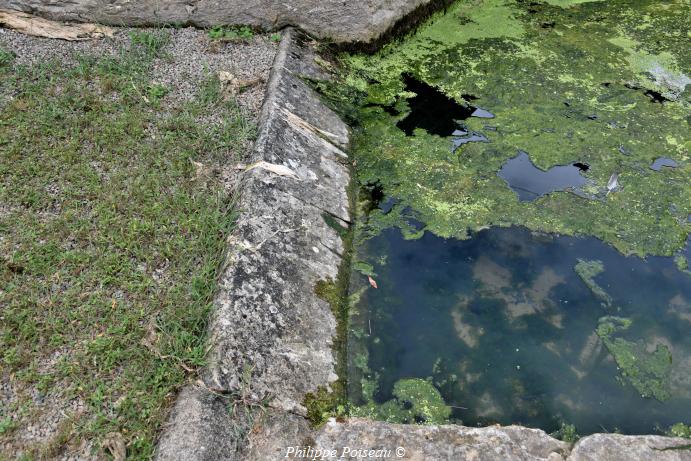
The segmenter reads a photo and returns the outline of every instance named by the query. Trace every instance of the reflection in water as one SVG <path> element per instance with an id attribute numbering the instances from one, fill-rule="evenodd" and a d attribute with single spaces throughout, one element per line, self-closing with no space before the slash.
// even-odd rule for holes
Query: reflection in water
<path id="1" fill-rule="evenodd" d="M 676 168 L 678 165 L 673 159 L 665 157 L 659 157 L 651 164 L 650 168 L 656 171 L 660 171 L 664 167 Z"/>
<path id="2" fill-rule="evenodd" d="M 579 173 L 587 168 L 585 164 L 579 162 L 572 165 L 555 166 L 546 171 L 541 170 L 534 165 L 526 152 L 520 151 L 517 156 L 507 161 L 497 173 L 519 196 L 520 201 L 532 201 L 541 196 L 552 192 L 570 190 L 577 192 L 588 183 L 587 179 Z"/>
<path id="3" fill-rule="evenodd" d="M 429 378 L 453 410 L 452 419 L 463 424 L 520 423 L 553 431 L 563 422 L 575 424 L 581 434 L 619 429 L 625 433 L 647 433 L 680 421 L 691 423 L 691 281 L 691 276 L 678 270 L 671 258 L 651 257 L 645 260 L 623 256 L 597 239 L 532 234 L 523 228 L 490 228 L 463 241 L 446 240 L 428 233 L 418 240 L 403 240 L 399 231 L 390 228 L 361 247 L 360 259 L 372 265 L 379 289 L 366 288 L 366 277 L 354 273 L 353 292 L 361 292 L 360 302 L 354 307 L 349 336 L 349 395 L 356 404 L 390 401 L 394 384 L 404 378 Z M 629 364 L 627 354 L 634 354 L 637 358 Z"/>
<path id="4" fill-rule="evenodd" d="M 494 114 L 484 109 L 460 104 L 437 89 L 417 79 L 409 74 L 403 74 L 403 79 L 406 86 L 406 90 L 417 95 L 407 100 L 411 112 L 403 119 L 397 123 L 397 127 L 403 131 L 410 137 L 416 128 L 424 129 L 429 133 L 443 137 L 450 136 L 461 126 L 460 122 L 470 117 L 487 118 L 494 118 Z"/>

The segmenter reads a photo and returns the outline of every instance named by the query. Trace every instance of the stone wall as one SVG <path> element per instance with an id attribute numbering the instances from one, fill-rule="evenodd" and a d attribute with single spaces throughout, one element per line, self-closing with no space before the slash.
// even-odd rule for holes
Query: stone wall
<path id="1" fill-rule="evenodd" d="M 133 25 L 184 24 L 202 27 L 225 24 L 244 24 L 270 29 L 294 26 L 302 29 L 315 36 L 337 42 L 370 42 L 380 37 L 400 19 L 419 8 L 434 2 L 427 0 L 191 0 L 0 0 L 0 9 L 15 9 L 56 20 L 67 21 L 94 22 L 112 25 Z"/>

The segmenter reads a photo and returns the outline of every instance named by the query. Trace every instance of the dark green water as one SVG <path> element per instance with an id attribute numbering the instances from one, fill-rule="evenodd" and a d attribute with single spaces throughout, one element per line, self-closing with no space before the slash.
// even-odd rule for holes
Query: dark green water
<path id="1" fill-rule="evenodd" d="M 442 239 L 428 232 L 418 240 L 404 240 L 398 229 L 388 229 L 359 248 L 360 259 L 372 265 L 378 289 L 370 287 L 367 277 L 355 271 L 352 292 L 364 291 L 352 311 L 349 339 L 349 392 L 352 403 L 365 404 L 362 383 L 377 381 L 373 401 L 380 404 L 392 398 L 393 384 L 402 378 L 428 378 L 452 408 L 452 421 L 467 425 L 506 424 L 518 423 L 551 431 L 566 423 L 574 424 L 580 434 L 616 430 L 632 434 L 652 432 L 678 422 L 691 422 L 691 276 L 678 269 L 671 257 L 626 257 L 597 239 L 533 234 L 522 227 L 486 229 L 465 240 Z M 671 353 L 671 363 L 657 363 L 658 376 L 646 375 L 651 369 L 618 367 L 613 354 L 595 330 L 606 315 L 629 319 L 631 325 L 613 336 L 637 345 L 634 366 L 651 358 L 656 346 Z M 604 270 L 592 277 L 590 286 L 573 269 L 579 261 L 601 261 Z M 658 400 L 640 386 L 645 380 L 655 379 L 664 401 Z"/>

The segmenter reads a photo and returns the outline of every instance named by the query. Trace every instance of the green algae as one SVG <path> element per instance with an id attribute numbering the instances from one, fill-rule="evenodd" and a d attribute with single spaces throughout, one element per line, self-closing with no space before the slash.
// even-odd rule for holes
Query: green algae
<path id="1" fill-rule="evenodd" d="M 440 393 L 429 381 L 418 378 L 411 378 L 397 381 L 394 386 L 393 393 L 394 398 L 382 404 L 370 402 L 363 406 L 357 407 L 350 412 L 354 416 L 367 417 L 393 423 L 443 424 L 449 421 L 452 409 L 446 405 Z"/>
<path id="2" fill-rule="evenodd" d="M 418 237 L 426 230 L 443 237 L 466 238 L 470 232 L 490 226 L 522 225 L 534 230 L 572 235 L 594 235 L 626 254 L 670 255 L 684 246 L 690 227 L 685 218 L 691 211 L 691 170 L 688 133 L 689 101 L 685 80 L 690 65 L 685 18 L 691 14 L 690 2 L 670 2 L 665 6 L 647 0 L 633 6 L 623 2 L 592 2 L 561 8 L 578 2 L 551 2 L 559 5 L 487 0 L 457 1 L 445 14 L 436 15 L 405 41 L 390 44 L 374 55 L 342 55 L 348 73 L 338 85 L 322 89 L 356 125 L 353 150 L 357 163 L 357 178 L 361 185 L 378 183 L 398 203 L 390 212 L 371 212 L 361 235 L 366 239 L 393 225 L 403 228 L 411 239 Z M 451 154 L 451 140 L 416 129 L 414 136 L 406 136 L 395 123 L 408 115 L 411 93 L 406 91 L 400 75 L 405 71 L 463 103 L 469 94 L 479 99 L 471 102 L 497 115 L 492 121 L 472 117 L 465 121 L 466 128 L 486 135 L 490 143 L 469 143 Z M 592 183 L 592 200 L 568 192 L 554 192 L 531 202 L 522 202 L 495 173 L 520 150 L 527 151 L 536 166 L 543 169 L 579 161 L 591 166 L 584 174 Z M 644 167 L 660 156 L 671 156 L 680 166 L 657 173 Z M 619 173 L 620 189 L 605 195 L 607 181 L 612 173 Z M 653 103 L 649 90 L 670 98 L 663 104 Z"/>
<path id="3" fill-rule="evenodd" d="M 544 0 L 547 4 L 563 7 L 568 7 L 584 3 L 594 2 L 599 1 L 604 1 L 602 0 Z"/>
<path id="4" fill-rule="evenodd" d="M 685 438 L 691 439 L 691 426 L 687 425 L 683 423 L 677 423 L 670 427 L 668 432 L 670 436 Z"/>
<path id="5" fill-rule="evenodd" d="M 578 259 L 578 263 L 574 266 L 574 270 L 593 293 L 595 295 L 602 300 L 606 307 L 611 307 L 612 301 L 611 296 L 593 279 L 605 270 L 602 262 L 598 260 L 587 261 L 587 260 Z"/>
<path id="6" fill-rule="evenodd" d="M 672 363 L 672 356 L 667 346 L 658 344 L 653 352 L 649 352 L 646 344 L 641 341 L 634 342 L 614 335 L 628 329 L 632 323 L 630 319 L 608 316 L 600 319 L 596 332 L 616 362 L 621 374 L 621 379 L 629 383 L 645 398 L 654 398 L 661 402 L 670 398 L 670 388 L 669 379 Z"/>

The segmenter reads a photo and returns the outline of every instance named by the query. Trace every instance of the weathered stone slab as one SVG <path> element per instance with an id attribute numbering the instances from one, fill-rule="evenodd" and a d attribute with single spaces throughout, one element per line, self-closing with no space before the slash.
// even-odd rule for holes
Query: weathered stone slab
<path id="1" fill-rule="evenodd" d="M 261 126 L 252 162 L 263 161 L 289 169 L 295 174 L 279 175 L 261 168 L 253 168 L 246 173 L 240 206 L 241 214 L 215 305 L 215 314 L 211 323 L 210 366 L 205 378 L 210 387 L 230 392 L 249 385 L 254 399 L 269 399 L 273 407 L 302 414 L 306 412 L 302 402 L 306 393 L 325 387 L 337 379 L 331 347 L 337 324 L 328 303 L 316 296 L 315 287 L 319 280 L 336 280 L 343 248 L 339 233 L 327 224 L 325 213 L 349 222 L 347 188 L 350 179 L 346 155 L 341 149 L 348 141 L 348 128 L 335 114 L 325 107 L 294 71 L 321 73 L 315 61 L 301 58 L 299 68 L 291 64 L 287 57 L 306 53 L 293 31 L 288 31 L 276 59 L 261 119 Z"/>
<path id="2" fill-rule="evenodd" d="M 297 433 L 308 428 L 306 420 L 298 415 L 307 412 L 302 403 L 305 395 L 336 380 L 332 343 L 337 325 L 329 304 L 317 296 L 314 289 L 318 281 L 336 279 L 344 248 L 339 234 L 323 217 L 328 214 L 345 223 L 350 220 L 346 190 L 350 180 L 347 155 L 343 151 L 348 142 L 348 127 L 331 111 L 325 107 L 299 76 L 324 77 L 324 71 L 314 61 L 314 55 L 303 36 L 290 28 L 285 34 L 274 63 L 260 120 L 260 129 L 248 170 L 243 179 L 242 196 L 238 205 L 241 212 L 236 229 L 229 241 L 229 249 L 210 327 L 209 364 L 202 377 L 207 389 L 190 388 L 181 394 L 155 457 L 160 460 L 242 459 L 236 453 L 243 444 L 247 421 L 231 415 L 227 407 L 231 401 L 239 408 L 268 400 L 277 411 L 272 421 L 291 421 L 283 429 Z M 251 166 L 261 161 L 292 170 L 292 174 L 282 175 L 265 168 Z M 194 453 L 194 445 L 214 448 Z"/>
<path id="3" fill-rule="evenodd" d="M 656 436 L 628 436 L 616 434 L 594 434 L 578 441 L 574 447 L 568 461 L 622 461 L 643 460 L 666 461 L 691 461 L 691 440 L 686 439 Z"/>
<path id="4" fill-rule="evenodd" d="M 164 431 L 159 444 L 156 459 L 165 460 L 229 461 L 233 459 L 237 448 L 238 439 L 233 435 L 233 423 L 228 406 L 228 400 L 212 393 L 207 390 L 190 386 L 182 391 L 179 396 L 170 419 L 175 423 L 175 430 Z"/>
<path id="5" fill-rule="evenodd" d="M 439 426 L 401 425 L 360 419 L 353 419 L 341 423 L 331 420 L 319 430 L 311 430 L 294 417 L 286 418 L 275 417 L 268 419 L 261 431 L 251 435 L 247 459 L 266 461 L 285 458 L 297 460 L 297 449 L 336 453 L 336 456 L 328 456 L 323 459 L 348 459 L 347 453 L 362 453 L 368 450 L 380 450 L 383 459 L 396 459 L 422 461 L 430 460 L 525 461 L 563 461 L 568 454 L 568 445 L 549 436 L 542 431 L 518 426 L 475 428 L 449 425 Z M 362 459 L 375 459 L 372 455 Z"/>
<path id="6" fill-rule="evenodd" d="M 398 20 L 431 0 L 294 0 L 288 1 L 270 0 L 48 0 L 0 0 L 0 8 L 14 9 L 61 21 L 85 21 L 116 25 L 155 25 L 176 23 L 203 27 L 225 24 L 244 24 L 271 29 L 281 28 L 285 26 L 296 26 L 318 37 L 331 39 L 337 42 L 369 42 L 379 37 L 394 25 Z"/>

